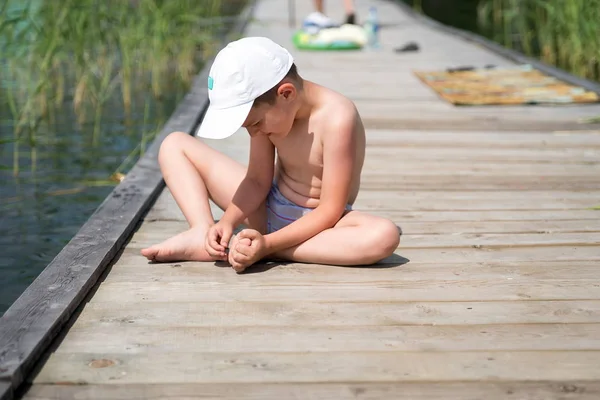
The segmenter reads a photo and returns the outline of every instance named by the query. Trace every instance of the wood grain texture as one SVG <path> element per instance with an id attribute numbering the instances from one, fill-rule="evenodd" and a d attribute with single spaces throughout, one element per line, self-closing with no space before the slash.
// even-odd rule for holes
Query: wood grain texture
<path id="1" fill-rule="evenodd" d="M 272 353 L 249 352 L 241 353 L 168 353 L 131 355 L 122 353 L 56 353 L 50 356 L 45 367 L 34 380 L 35 384 L 59 382 L 76 384 L 119 383 L 127 384 L 154 383 L 159 378 L 162 383 L 224 383 L 228 382 L 253 383 L 302 382 L 311 383 L 365 382 L 424 382 L 455 381 L 558 380 L 600 380 L 600 351 L 533 351 L 511 352 L 507 351 L 489 352 L 398 352 L 389 350 L 384 352 Z M 548 368 L 548 366 L 560 366 L 560 368 Z"/>
<path id="2" fill-rule="evenodd" d="M 501 324 L 600 323 L 600 300 L 527 301 L 425 302 L 348 302 L 344 303 L 314 302 L 292 303 L 267 300 L 263 302 L 231 302 L 209 303 L 200 302 L 154 303 L 152 307 L 136 302 L 103 303 L 93 302 L 86 305 L 86 310 L 75 323 L 74 328 L 113 328 L 117 333 L 120 328 L 129 326 L 156 327 L 176 326 L 181 327 L 238 327 L 319 326 L 338 327 L 343 326 L 464 325 L 473 324 L 484 325 Z"/>
<path id="3" fill-rule="evenodd" d="M 117 331 L 112 327 L 74 326 L 70 332 L 70 339 L 62 344 L 53 354 L 82 353 L 114 353 L 133 355 L 184 353 L 240 353 L 250 350 L 260 353 L 278 352 L 282 353 L 309 352 L 313 353 L 350 352 L 383 352 L 387 351 L 422 352 L 507 351 L 527 351 L 600 350 L 600 324 L 517 324 L 420 326 L 416 325 L 400 326 L 360 326 L 360 320 L 356 320 L 350 325 L 333 327 L 329 326 L 260 326 L 222 327 L 218 326 L 202 327 L 158 326 L 151 329 L 133 324 L 122 325 Z"/>
<path id="4" fill-rule="evenodd" d="M 11 383 L 6 381 L 0 381 L 0 400 L 12 400 L 13 398 L 13 387 Z"/>
<path id="5" fill-rule="evenodd" d="M 592 381 L 581 381 L 563 382 L 541 381 L 533 382 L 508 381 L 504 382 L 431 382 L 424 383 L 412 382 L 403 382 L 371 383 L 367 382 L 324 384 L 312 383 L 280 383 L 274 384 L 264 383 L 190 384 L 114 384 L 58 385 L 36 384 L 26 393 L 25 400 L 70 400 L 94 398 L 112 400 L 214 399 L 219 400 L 270 400 L 293 399 L 328 400 L 372 400 L 387 399 L 410 400 L 503 400 L 509 398 L 524 400 L 566 400 L 570 399 L 595 400 L 600 396 L 600 383 Z"/>

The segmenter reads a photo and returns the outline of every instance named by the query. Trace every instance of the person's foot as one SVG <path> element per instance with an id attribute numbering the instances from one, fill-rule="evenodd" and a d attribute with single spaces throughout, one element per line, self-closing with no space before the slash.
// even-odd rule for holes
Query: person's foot
<path id="1" fill-rule="evenodd" d="M 163 262 L 172 261 L 215 261 L 215 259 L 208 254 L 205 249 L 205 243 L 206 229 L 198 228 L 193 228 L 188 230 L 170 238 L 159 244 L 154 245 L 148 248 L 141 250 L 141 254 L 151 261 Z"/>

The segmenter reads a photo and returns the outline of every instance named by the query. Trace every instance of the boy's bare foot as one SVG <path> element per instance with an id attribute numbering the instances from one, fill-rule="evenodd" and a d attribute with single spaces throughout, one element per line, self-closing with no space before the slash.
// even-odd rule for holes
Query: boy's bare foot
<path id="1" fill-rule="evenodd" d="M 140 253 L 151 261 L 165 262 L 168 261 L 214 261 L 215 259 L 208 254 L 205 249 L 205 243 L 206 229 L 202 228 L 192 228 L 168 239 L 161 243 L 142 250 Z"/>

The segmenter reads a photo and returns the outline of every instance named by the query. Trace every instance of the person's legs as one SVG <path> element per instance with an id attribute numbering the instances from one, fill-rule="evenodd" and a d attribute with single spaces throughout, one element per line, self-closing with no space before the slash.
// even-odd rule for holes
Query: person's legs
<path id="1" fill-rule="evenodd" d="M 166 183 L 191 228 L 161 243 L 142 250 L 142 254 L 149 259 L 157 261 L 184 260 L 211 261 L 212 257 L 207 254 L 204 247 L 206 233 L 209 227 L 215 223 L 210 210 L 209 197 L 216 205 L 225 210 L 231 201 L 246 172 L 246 167 L 210 147 L 194 137 L 182 132 L 173 132 L 162 142 L 159 154 L 159 164 Z M 247 225 L 261 232 L 265 232 L 266 216 L 263 206 L 245 221 Z"/>
<path id="2" fill-rule="evenodd" d="M 322 0 L 314 0 L 314 4 L 315 8 L 316 11 L 321 13 L 324 14 L 324 1 Z"/>
<path id="3" fill-rule="evenodd" d="M 344 0 L 344 5 L 346 16 L 346 23 L 349 24 L 356 24 L 355 9 L 354 4 L 354 0 Z"/>
<path id="4" fill-rule="evenodd" d="M 391 255 L 400 243 L 400 229 L 392 221 L 356 211 L 348 211 L 333 228 L 325 230 L 308 240 L 298 245 L 274 254 L 274 257 L 298 262 L 337 265 L 367 265 L 375 263 Z"/>

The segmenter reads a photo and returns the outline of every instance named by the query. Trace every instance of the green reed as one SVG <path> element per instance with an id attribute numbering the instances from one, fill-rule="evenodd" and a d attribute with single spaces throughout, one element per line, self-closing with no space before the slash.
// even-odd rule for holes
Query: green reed
<path id="1" fill-rule="evenodd" d="M 35 0 L 22 1 L 18 10 L 10 10 L 9 2 L 19 0 L 0 0 L 0 57 L 4 63 L 0 68 L 0 105 L 9 103 L 15 127 L 13 172 L 18 173 L 19 142 L 25 142 L 34 147 L 39 140 L 36 133 L 40 123 L 53 121 L 57 111 L 67 100 L 72 106 L 81 124 L 91 117 L 95 123 L 94 137 L 96 137 L 104 103 L 118 90 L 121 94 L 122 104 L 127 116 L 131 110 L 134 93 L 148 93 L 158 99 L 175 87 L 187 87 L 202 65 L 202 60 L 215 46 L 217 29 L 222 29 L 222 22 L 216 19 L 223 11 L 229 0 L 68 0 L 55 1 Z"/>
<path id="2" fill-rule="evenodd" d="M 600 0 L 481 0 L 479 7 L 479 23 L 484 32 L 507 47 L 515 48 L 531 56 L 539 57 L 544 61 L 586 78 L 596 80 L 600 80 Z"/>

